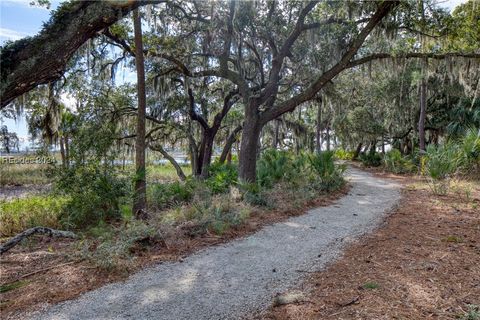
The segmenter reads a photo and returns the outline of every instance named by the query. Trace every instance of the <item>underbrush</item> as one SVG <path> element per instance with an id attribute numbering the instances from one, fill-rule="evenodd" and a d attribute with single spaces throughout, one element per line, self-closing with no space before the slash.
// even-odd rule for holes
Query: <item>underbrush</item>
<path id="1" fill-rule="evenodd" d="M 398 174 L 413 173 L 418 171 L 418 169 L 411 157 L 407 157 L 402 155 L 398 149 L 392 149 L 386 153 L 384 157 L 384 161 L 385 169 L 393 173 Z"/>
<path id="2" fill-rule="evenodd" d="M 101 223 L 96 226 L 89 229 L 83 234 L 83 239 L 77 243 L 77 251 L 76 256 L 82 259 L 86 259 L 95 266 L 105 270 L 116 271 L 127 271 L 133 265 L 135 257 L 134 253 L 146 250 L 151 245 L 159 239 L 159 235 L 155 228 L 141 221 L 130 219 L 117 226 Z"/>
<path id="3" fill-rule="evenodd" d="M 270 210 L 298 210 L 320 195 L 335 191 L 345 184 L 343 177 L 345 166 L 334 164 L 334 152 L 323 152 L 319 154 L 295 154 L 284 151 L 266 150 L 258 160 L 257 183 L 239 183 L 237 163 L 225 164 L 212 163 L 209 171 L 210 176 L 202 181 L 190 177 L 185 181 L 148 184 L 147 195 L 150 218 L 144 222 L 131 218 L 131 185 L 124 175 L 113 167 L 97 162 L 62 169 L 58 172 L 53 194 L 42 198 L 28 198 L 2 204 L 2 234 L 11 235 L 28 227 L 41 225 L 50 227 L 75 230 L 80 236 L 77 246 L 78 258 L 86 259 L 96 266 L 108 270 L 126 270 L 134 264 L 135 256 L 157 244 L 164 245 L 166 238 L 189 238 L 211 235 L 221 236 L 228 232 L 242 226 L 254 211 L 261 214 Z"/>
<path id="4" fill-rule="evenodd" d="M 61 227 L 60 217 L 64 211 L 67 204 L 70 200 L 70 197 L 47 196 L 33 196 L 26 198 L 21 198 L 0 202 L 0 233 L 2 237 L 7 236 L 11 236 L 32 227 L 41 226 L 56 228 Z"/>
<path id="5" fill-rule="evenodd" d="M 368 152 L 360 155 L 359 158 L 362 163 L 365 167 L 379 167 L 382 163 L 382 159 L 381 155 L 375 152 Z"/>
<path id="6" fill-rule="evenodd" d="M 334 151 L 334 153 L 335 159 L 340 160 L 349 160 L 349 161 L 353 160 L 355 153 L 355 152 L 342 149 L 338 149 Z"/>

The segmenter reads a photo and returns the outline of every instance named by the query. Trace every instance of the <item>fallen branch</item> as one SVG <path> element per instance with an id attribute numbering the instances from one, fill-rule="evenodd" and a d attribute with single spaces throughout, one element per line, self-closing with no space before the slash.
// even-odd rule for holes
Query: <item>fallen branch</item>
<path id="1" fill-rule="evenodd" d="M 66 263 L 64 263 L 57 265 L 52 266 L 38 270 L 32 272 L 27 274 L 25 274 L 19 277 L 17 281 L 21 279 L 23 279 L 39 273 L 50 270 L 56 268 L 65 266 L 80 262 L 84 259 L 80 259 L 80 260 L 71 261 Z"/>
<path id="2" fill-rule="evenodd" d="M 53 229 L 45 227 L 35 227 L 26 230 L 18 234 L 12 238 L 2 245 L 0 245 L 0 255 L 8 251 L 15 246 L 24 239 L 32 235 L 37 234 L 43 234 L 55 237 L 73 238 L 77 237 L 75 233 L 69 231 L 65 231 Z"/>

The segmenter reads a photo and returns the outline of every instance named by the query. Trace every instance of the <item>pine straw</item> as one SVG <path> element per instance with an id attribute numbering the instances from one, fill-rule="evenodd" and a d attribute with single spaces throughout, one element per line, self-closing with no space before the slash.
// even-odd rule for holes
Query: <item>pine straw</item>
<path id="1" fill-rule="evenodd" d="M 2 256 L 0 268 L 0 285 L 8 284 L 22 278 L 24 274 L 33 273 L 25 278 L 26 284 L 13 290 L 0 294 L 0 310 L 2 319 L 21 319 L 25 313 L 39 308 L 45 303 L 55 303 L 74 298 L 83 293 L 112 282 L 120 281 L 136 271 L 154 263 L 169 261 L 181 261 L 185 256 L 205 247 L 222 243 L 251 234 L 266 225 L 285 220 L 290 217 L 302 214 L 309 208 L 330 205 L 349 191 L 350 186 L 346 185 L 340 190 L 321 196 L 307 203 L 295 204 L 283 203 L 280 210 L 271 210 L 255 209 L 244 224 L 228 230 L 220 236 L 212 234 L 207 234 L 193 238 L 183 233 L 181 229 L 165 230 L 164 244 L 157 243 L 143 250 L 135 252 L 136 257 L 129 265 L 129 269 L 109 271 L 94 267 L 87 261 L 81 261 L 77 263 L 69 263 L 77 244 L 71 240 L 52 240 L 47 237 L 38 237 L 36 241 L 31 241 L 28 246 L 19 246 Z M 45 268 L 45 272 L 35 272 Z"/>
<path id="2" fill-rule="evenodd" d="M 328 267 L 325 271 L 312 274 L 302 286 L 302 290 L 307 293 L 308 304 L 294 304 L 272 308 L 264 318 L 273 319 L 456 319 L 465 315 L 469 305 L 480 306 L 480 188 L 478 184 L 469 199 L 457 193 L 452 193 L 447 196 L 437 197 L 433 196 L 428 188 L 417 180 L 414 185 L 406 185 L 401 205 L 387 218 L 383 227 L 351 246 L 340 260 Z M 398 180 L 413 180 L 404 177 Z"/>

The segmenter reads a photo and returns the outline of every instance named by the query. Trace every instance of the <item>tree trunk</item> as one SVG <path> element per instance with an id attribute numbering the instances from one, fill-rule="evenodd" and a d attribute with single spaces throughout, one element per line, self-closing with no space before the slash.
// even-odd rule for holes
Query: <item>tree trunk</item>
<path id="1" fill-rule="evenodd" d="M 201 179 L 205 179 L 208 177 L 208 173 L 211 162 L 213 151 L 214 138 L 216 134 L 216 130 L 210 130 L 212 129 L 208 130 L 204 130 L 204 148 L 203 157 L 201 160 L 200 177 Z"/>
<path id="2" fill-rule="evenodd" d="M 363 143 L 359 143 L 357 146 L 357 147 L 352 158 L 352 160 L 353 160 L 357 159 L 360 154 L 360 153 L 362 149 Z"/>
<path id="3" fill-rule="evenodd" d="M 138 110 L 136 132 L 135 153 L 136 151 L 135 160 L 136 170 L 134 191 L 133 212 L 136 218 L 146 219 L 146 187 L 145 152 L 145 124 L 146 102 L 145 77 L 143 47 L 141 24 L 141 19 L 137 8 L 133 12 L 133 16 L 135 40 L 135 48 L 136 54 L 135 59 L 137 74 L 137 84 Z"/>
<path id="4" fill-rule="evenodd" d="M 275 119 L 274 129 L 274 133 L 273 148 L 276 149 L 278 148 L 279 138 L 279 129 L 280 121 L 279 119 Z"/>
<path id="5" fill-rule="evenodd" d="M 315 136 L 315 140 L 316 144 L 315 145 L 315 149 L 318 153 L 322 152 L 322 98 L 320 98 L 316 101 L 318 102 L 317 113 L 317 127 Z"/>
<path id="6" fill-rule="evenodd" d="M 256 163 L 260 132 L 261 132 L 261 124 L 259 123 L 258 116 L 256 112 L 256 108 L 252 108 L 252 106 L 247 106 L 246 115 L 242 134 L 240 151 L 239 156 L 239 177 L 240 181 L 251 183 L 256 181 Z"/>
<path id="7" fill-rule="evenodd" d="M 425 151 L 425 130 L 426 108 L 427 85 L 426 80 L 424 75 L 421 80 L 420 91 L 420 113 L 418 126 L 419 136 L 419 146 L 420 150 Z"/>
<path id="8" fill-rule="evenodd" d="M 237 134 L 242 130 L 242 126 L 240 125 L 233 130 L 228 137 L 219 159 L 219 163 L 224 163 L 227 158 L 230 158 L 230 163 L 231 161 L 231 150 L 233 145 L 237 139 Z"/>
<path id="9" fill-rule="evenodd" d="M 62 167 L 66 168 L 66 157 L 64 141 L 64 137 L 62 136 L 61 135 L 59 143 L 60 145 L 60 151 L 62 163 Z"/>

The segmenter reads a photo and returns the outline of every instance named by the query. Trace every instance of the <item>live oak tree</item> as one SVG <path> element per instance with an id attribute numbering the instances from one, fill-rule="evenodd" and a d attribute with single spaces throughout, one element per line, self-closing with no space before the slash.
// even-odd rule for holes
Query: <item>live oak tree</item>
<path id="1" fill-rule="evenodd" d="M 444 30 L 445 17 L 450 17 L 428 4 L 423 16 L 415 3 L 388 1 L 358 3 L 350 2 L 234 2 L 169 1 L 162 4 L 148 7 L 145 12 L 155 32 L 147 36 L 150 50 L 144 52 L 147 63 L 162 65 L 157 74 L 183 81 L 184 96 L 190 98 L 189 88 L 194 96 L 193 110 L 197 111 L 199 96 L 203 95 L 200 84 L 204 81 L 220 84 L 229 83 L 219 96 L 209 93 L 209 101 L 221 101 L 229 90 L 238 90 L 238 104 L 243 107 L 242 129 L 229 128 L 228 132 L 237 133 L 242 130 L 239 170 L 240 178 L 245 181 L 255 181 L 255 165 L 262 134 L 272 120 L 276 124 L 289 121 L 291 131 L 296 120 L 283 116 L 312 101 L 318 101 L 320 92 L 339 75 L 349 69 L 355 70 L 374 61 L 401 61 L 407 59 L 447 60 L 464 59 L 462 66 L 470 64 L 473 69 L 479 56 L 472 41 L 476 36 L 472 15 L 466 10 L 467 18 L 455 19 L 451 30 L 456 30 L 455 42 L 451 39 L 452 35 Z M 21 42 L 2 49 L 2 107 L 6 96 L 8 101 L 38 84 L 48 82 L 59 77 L 59 67 L 48 71 L 48 77 L 43 73 L 29 73 L 27 82 L 32 84 L 20 89 L 9 86 L 10 82 L 25 83 L 20 77 L 16 80 L 21 63 L 14 62 L 21 57 Z M 68 59 L 80 44 L 100 30 L 108 37 L 107 25 L 111 25 L 115 19 L 111 18 L 105 25 L 94 20 L 86 38 L 72 40 L 71 32 L 66 32 L 64 43 L 75 48 L 61 56 L 62 72 Z M 105 5 L 102 10 L 126 13 L 145 3 L 122 2 L 121 10 L 116 3 Z M 72 6 L 72 11 L 64 11 L 76 18 L 94 7 L 84 6 Z M 194 118 L 198 118 L 191 110 L 192 104 L 187 101 L 184 105 L 191 119 L 202 127 L 207 128 Z M 44 44 L 55 42 L 47 30 L 42 33 Z M 63 17 L 59 12 L 50 24 L 58 26 Z M 4 51 L 9 72 L 10 78 L 3 71 Z M 459 41 L 462 29 L 469 29 L 465 40 Z M 24 42 L 25 47 L 31 46 L 35 39 Z M 72 22 L 66 30 L 70 31 L 76 28 Z M 419 37 L 428 37 L 429 41 L 419 41 Z M 305 111 L 296 111 L 301 118 Z M 227 139 L 227 144 L 235 139 Z"/>

